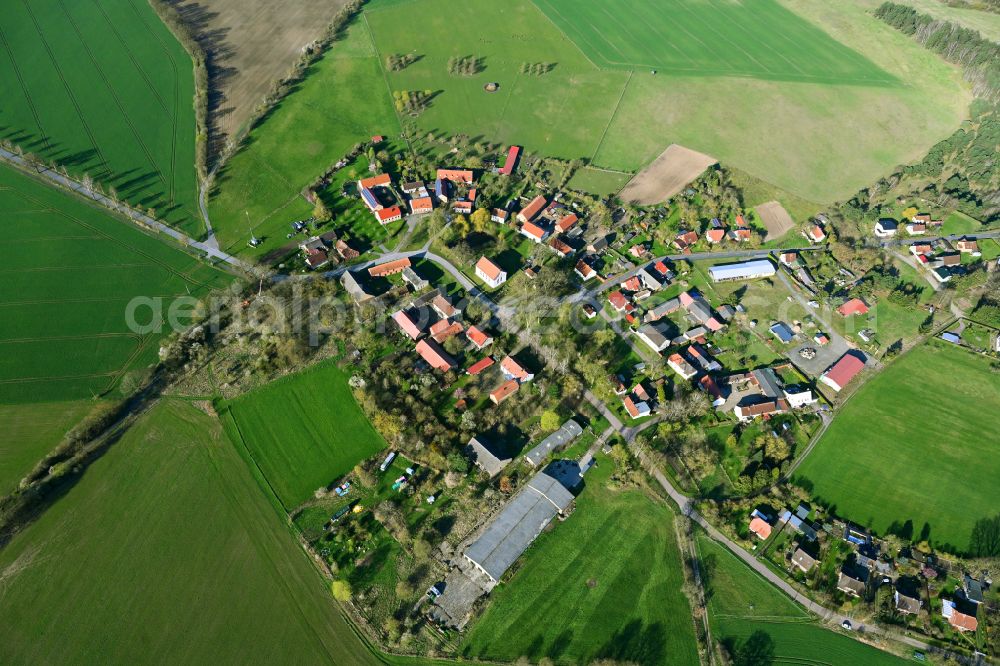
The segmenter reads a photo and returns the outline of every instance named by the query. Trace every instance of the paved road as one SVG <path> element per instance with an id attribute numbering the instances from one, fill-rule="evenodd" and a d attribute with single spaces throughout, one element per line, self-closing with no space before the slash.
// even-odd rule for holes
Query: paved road
<path id="1" fill-rule="evenodd" d="M 66 177 L 47 167 L 32 167 L 23 158 L 12 152 L 0 148 L 0 158 L 20 169 L 31 172 L 64 189 L 69 190 L 106 208 L 129 217 L 132 221 L 153 229 L 172 238 L 182 244 L 203 252 L 206 256 L 229 265 L 243 272 L 259 277 L 265 277 L 267 272 L 256 266 L 250 264 L 222 251 L 213 243 L 198 241 L 163 223 L 156 220 L 121 203 L 115 201 L 75 180 Z"/>
<path id="2" fill-rule="evenodd" d="M 1000 230 L 988 230 L 990 231 L 974 232 L 963 234 L 954 234 L 942 236 L 906 236 L 889 239 L 879 240 L 877 244 L 885 248 L 903 245 L 911 245 L 915 243 L 930 243 L 941 240 L 952 242 L 962 239 L 982 239 L 987 238 L 1000 239 Z"/>

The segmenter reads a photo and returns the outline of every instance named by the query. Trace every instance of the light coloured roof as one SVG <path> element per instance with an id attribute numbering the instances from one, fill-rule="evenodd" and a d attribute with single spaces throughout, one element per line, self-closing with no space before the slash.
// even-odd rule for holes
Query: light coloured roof
<path id="1" fill-rule="evenodd" d="M 536 467 L 552 453 L 563 448 L 583 432 L 582 428 L 575 420 L 571 419 L 565 423 L 556 431 L 547 437 L 530 451 L 525 457 L 526 461 L 534 467 Z"/>

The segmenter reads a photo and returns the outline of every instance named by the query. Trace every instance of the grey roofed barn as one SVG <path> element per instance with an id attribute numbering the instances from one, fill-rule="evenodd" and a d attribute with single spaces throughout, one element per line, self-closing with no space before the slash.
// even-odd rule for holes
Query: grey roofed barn
<path id="1" fill-rule="evenodd" d="M 466 449 L 466 453 L 472 458 L 476 465 L 486 472 L 491 478 L 497 475 L 512 460 L 509 458 L 502 458 L 497 455 L 478 439 L 474 436 L 468 443 Z"/>
<path id="2" fill-rule="evenodd" d="M 552 453 L 563 448 L 583 432 L 582 428 L 575 420 L 571 419 L 566 422 L 556 431 L 547 437 L 530 451 L 525 457 L 526 461 L 533 467 L 537 467 Z"/>
<path id="3" fill-rule="evenodd" d="M 574 497 L 562 484 L 544 472 L 539 472 L 515 495 L 489 524 L 484 531 L 465 551 L 464 556 L 495 584 L 549 523 L 572 504 Z"/>

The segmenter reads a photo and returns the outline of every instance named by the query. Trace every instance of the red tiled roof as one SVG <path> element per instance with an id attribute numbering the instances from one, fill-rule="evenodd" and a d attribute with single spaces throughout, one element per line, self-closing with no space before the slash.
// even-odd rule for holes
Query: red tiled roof
<path id="1" fill-rule="evenodd" d="M 508 154 L 504 165 L 500 170 L 500 174 L 508 175 L 512 173 L 514 169 L 521 150 L 519 146 L 514 145 L 509 148 Z"/>
<path id="2" fill-rule="evenodd" d="M 385 208 L 375 211 L 376 215 L 381 222 L 390 221 L 402 216 L 402 212 L 399 206 L 393 206 L 389 208 Z"/>
<path id="3" fill-rule="evenodd" d="M 518 391 L 520 385 L 517 381 L 512 379 L 504 383 L 490 394 L 490 398 L 494 403 L 498 404 L 502 402 Z"/>
<path id="4" fill-rule="evenodd" d="M 437 169 L 437 178 L 457 182 L 462 182 L 470 185 L 474 180 L 474 174 L 472 170 L 449 169 Z"/>
<path id="5" fill-rule="evenodd" d="M 404 258 L 373 266 L 368 269 L 370 275 L 374 277 L 379 277 L 401 272 L 406 268 L 411 266 L 411 262 L 409 258 Z"/>
<path id="6" fill-rule="evenodd" d="M 556 227 L 561 233 L 566 231 L 575 225 L 579 219 L 575 214 L 571 213 L 563 217 L 557 222 Z"/>
<path id="7" fill-rule="evenodd" d="M 772 528 L 770 524 L 758 517 L 754 517 L 749 524 L 750 531 L 757 535 L 760 539 L 765 540 L 769 537 L 772 531 Z"/>
<path id="8" fill-rule="evenodd" d="M 810 230 L 809 234 L 812 239 L 817 242 L 823 240 L 826 236 L 826 235 L 822 228 L 818 225 L 814 225 Z"/>
<path id="9" fill-rule="evenodd" d="M 519 214 L 522 218 L 530 221 L 542 211 L 546 205 L 547 201 L 545 197 L 540 195 L 531 201 Z"/>
<path id="10" fill-rule="evenodd" d="M 388 186 L 391 182 L 391 177 L 387 174 L 380 174 L 375 176 L 363 179 L 358 182 L 361 187 L 369 189 L 380 186 Z"/>
<path id="11" fill-rule="evenodd" d="M 838 313 L 843 316 L 862 315 L 866 314 L 870 311 L 868 307 L 861 299 L 855 298 L 846 302 L 837 309 Z"/>
<path id="12" fill-rule="evenodd" d="M 608 299 L 612 306 L 619 310 L 624 309 L 627 303 L 627 301 L 623 294 L 619 291 L 615 291 L 608 295 Z"/>
<path id="13" fill-rule="evenodd" d="M 434 342 L 426 340 L 420 340 L 416 346 L 416 350 L 426 362 L 436 369 L 445 371 L 450 370 L 456 366 L 455 361 Z"/>
<path id="14" fill-rule="evenodd" d="M 710 375 L 705 375 L 698 381 L 702 387 L 712 398 L 717 399 L 722 398 L 722 393 L 714 379 Z"/>
<path id="15" fill-rule="evenodd" d="M 502 269 L 489 259 L 483 255 L 476 264 L 476 269 L 486 275 L 491 280 L 495 280 L 500 276 Z"/>
<path id="16" fill-rule="evenodd" d="M 408 335 L 411 339 L 415 340 L 419 338 L 422 332 L 410 316 L 405 311 L 401 310 L 396 312 L 391 317 L 404 333 Z"/>
<path id="17" fill-rule="evenodd" d="M 516 361 L 512 357 L 508 355 L 501 362 L 501 368 L 508 374 L 518 380 L 524 381 L 530 374 Z"/>
<path id="18" fill-rule="evenodd" d="M 544 237 L 545 233 L 542 228 L 530 222 L 527 222 L 523 224 L 522 230 L 527 234 L 540 240 Z"/>
<path id="19" fill-rule="evenodd" d="M 494 364 L 493 358 L 487 356 L 469 367 L 466 371 L 468 375 L 477 375 Z"/>
<path id="20" fill-rule="evenodd" d="M 430 327 L 429 331 L 434 340 L 439 343 L 443 343 L 447 339 L 463 332 L 464 328 L 462 324 L 458 322 L 450 322 L 447 320 L 440 320 Z"/>
<path id="21" fill-rule="evenodd" d="M 479 348 L 481 348 L 486 345 L 491 341 L 491 337 L 475 326 L 470 326 L 465 335 Z"/>
<path id="22" fill-rule="evenodd" d="M 428 196 L 429 197 L 423 197 L 412 199 L 410 202 L 411 211 L 415 213 L 418 212 L 427 212 L 433 210 L 432 198 Z"/>
<path id="23" fill-rule="evenodd" d="M 573 252 L 572 248 L 564 242 L 554 236 L 549 240 L 548 244 L 552 249 L 562 256 L 565 257 Z"/>
<path id="24" fill-rule="evenodd" d="M 585 279 L 589 279 L 596 272 L 593 268 L 582 259 L 577 263 L 575 268 Z"/>
<path id="25" fill-rule="evenodd" d="M 965 631 L 973 631 L 978 629 L 978 622 L 977 618 L 955 610 L 953 610 L 949 619 L 950 624 L 960 630 Z"/>
<path id="26" fill-rule="evenodd" d="M 623 286 L 626 290 L 633 291 L 638 291 L 642 289 L 642 284 L 640 278 L 636 276 L 634 276 L 624 281 Z"/>
<path id="27" fill-rule="evenodd" d="M 709 229 L 706 234 L 707 239 L 711 242 L 716 243 L 721 242 L 725 237 L 725 229 L 721 228 L 716 229 Z"/>

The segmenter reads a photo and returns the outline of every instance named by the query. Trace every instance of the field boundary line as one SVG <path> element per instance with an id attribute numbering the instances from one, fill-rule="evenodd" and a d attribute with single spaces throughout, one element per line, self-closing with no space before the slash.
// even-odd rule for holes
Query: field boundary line
<path id="1" fill-rule="evenodd" d="M 624 86 L 613 111 L 597 145 L 589 161 L 591 163 L 593 163 L 602 147 L 608 133 L 617 116 L 619 110 L 635 71 L 630 70 Z"/>
<path id="2" fill-rule="evenodd" d="M 568 35 L 563 28 L 556 23 L 546 11 L 541 8 L 536 0 L 531 0 L 531 3 L 535 10 L 542 14 L 549 23 L 567 40 L 572 44 L 575 48 L 595 69 L 602 70 L 607 69 L 597 65 L 579 45 L 579 44 Z M 556 13 L 561 15 L 558 10 L 553 9 Z"/>

